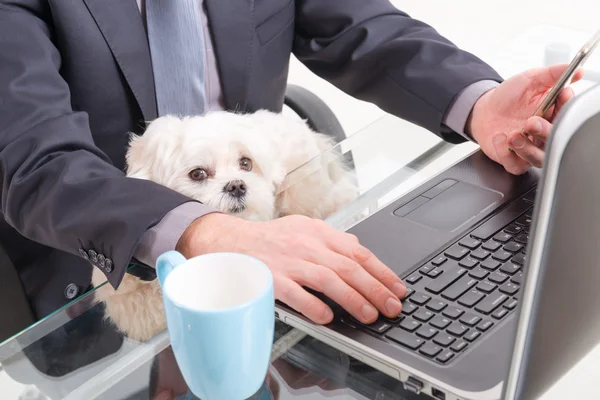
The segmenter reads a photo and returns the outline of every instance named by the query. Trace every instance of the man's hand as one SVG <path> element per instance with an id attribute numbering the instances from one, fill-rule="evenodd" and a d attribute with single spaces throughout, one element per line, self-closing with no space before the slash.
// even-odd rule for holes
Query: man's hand
<path id="1" fill-rule="evenodd" d="M 400 299 L 406 295 L 406 288 L 400 279 L 368 250 L 360 244 L 355 236 L 335 230 L 322 221 L 299 216 L 289 216 L 266 222 L 251 222 L 224 214 L 214 213 L 199 218 L 186 229 L 176 248 L 187 258 L 206 253 L 221 252 L 237 252 L 255 257 L 266 263 L 273 274 L 275 297 L 317 323 L 325 324 L 331 322 L 333 315 L 332 310 L 323 302 L 303 288 L 303 286 L 323 293 L 341 306 L 362 323 L 372 323 L 378 318 L 378 311 L 389 317 L 397 317 L 401 310 Z"/>
<path id="2" fill-rule="evenodd" d="M 570 87 L 562 90 L 555 105 L 542 117 L 531 117 L 545 96 L 566 68 L 566 63 L 549 67 L 531 69 L 512 77 L 482 96 L 475 105 L 469 119 L 466 130 L 477 142 L 487 156 L 503 165 L 508 172 L 517 175 L 525 173 L 531 166 L 542 167 L 544 156 L 545 144 L 557 114 L 564 105 L 574 94 Z M 580 80 L 584 75 L 580 69 L 573 77 L 572 82 Z"/>

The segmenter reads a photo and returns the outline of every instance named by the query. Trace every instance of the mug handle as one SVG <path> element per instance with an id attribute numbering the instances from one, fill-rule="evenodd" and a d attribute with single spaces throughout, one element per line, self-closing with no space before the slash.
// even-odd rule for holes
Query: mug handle
<path id="1" fill-rule="evenodd" d="M 157 258 L 156 265 L 157 275 L 159 282 L 160 286 L 163 287 L 166 278 L 170 273 L 173 269 L 187 261 L 185 257 L 180 253 L 176 251 L 169 251 L 164 253 Z"/>

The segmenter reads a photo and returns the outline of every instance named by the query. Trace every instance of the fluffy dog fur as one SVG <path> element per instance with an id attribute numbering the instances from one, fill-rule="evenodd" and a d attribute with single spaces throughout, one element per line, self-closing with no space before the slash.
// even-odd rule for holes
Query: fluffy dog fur
<path id="1" fill-rule="evenodd" d="M 216 209 L 245 219 L 264 221 L 287 215 L 298 214 L 320 219 L 324 219 L 354 199 L 357 194 L 353 176 L 338 158 L 317 157 L 335 144 L 330 137 L 311 130 L 304 121 L 265 111 L 260 111 L 252 114 L 236 114 L 224 112 L 213 112 L 201 117 L 189 117 L 182 119 L 171 116 L 162 117 L 152 122 L 143 136 L 132 136 L 127 156 L 127 175 L 131 178 L 152 180 Z M 96 301 L 106 302 L 106 314 L 122 332 L 132 339 L 146 341 L 166 327 L 160 286 L 157 281 L 143 281 L 127 273 L 116 292 L 109 284 L 96 291 Z M 94 269 L 92 282 L 95 287 L 106 281 L 101 270 Z M 242 184 L 245 194 L 231 189 L 233 181 L 233 187 Z"/>

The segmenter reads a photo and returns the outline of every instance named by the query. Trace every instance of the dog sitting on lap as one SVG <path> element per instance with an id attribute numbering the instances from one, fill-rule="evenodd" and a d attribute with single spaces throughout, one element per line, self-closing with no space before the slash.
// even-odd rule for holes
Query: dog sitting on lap
<path id="1" fill-rule="evenodd" d="M 287 215 L 301 215 L 324 220 L 358 196 L 353 172 L 346 167 L 340 156 L 331 160 L 318 157 L 336 144 L 330 137 L 310 129 L 304 121 L 263 110 L 250 114 L 238 114 L 221 111 L 211 112 L 203 116 L 181 118 L 166 116 L 154 120 L 142 136 L 132 136 L 127 154 L 127 176 L 132 179 L 147 179 L 170 188 L 219 211 L 250 220 L 265 221 Z M 166 325 L 163 309 L 161 290 L 157 280 L 145 281 L 126 273 L 117 291 L 107 284 L 95 291 L 95 301 L 106 303 L 106 314 L 121 331 L 131 339 L 145 341 L 165 329 Z M 107 281 L 102 272 L 94 268 L 91 284 L 97 286 Z M 303 174 L 297 169 L 312 160 L 314 164 Z M 293 174 L 299 179 L 291 181 Z"/>

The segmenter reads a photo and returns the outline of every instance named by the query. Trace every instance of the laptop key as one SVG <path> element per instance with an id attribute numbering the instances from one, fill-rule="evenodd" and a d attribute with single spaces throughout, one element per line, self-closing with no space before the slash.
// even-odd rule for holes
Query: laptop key
<path id="1" fill-rule="evenodd" d="M 499 249 L 502 245 L 502 244 L 493 240 L 490 240 L 483 244 L 482 249 L 486 250 L 487 251 L 494 252 Z"/>
<path id="2" fill-rule="evenodd" d="M 404 303 L 402 304 L 402 308 L 401 315 L 403 315 L 407 316 L 412 314 L 420 308 L 416 305 L 412 303 L 408 302 L 409 303 Z"/>
<path id="3" fill-rule="evenodd" d="M 454 301 L 464 294 L 466 292 L 477 284 L 479 281 L 467 275 L 465 275 L 460 279 L 452 285 L 442 292 L 441 296 L 449 300 Z"/>
<path id="4" fill-rule="evenodd" d="M 481 243 L 482 242 L 478 240 L 470 237 L 466 237 L 460 241 L 459 244 L 460 245 L 467 248 L 471 250 L 476 250 L 474 249 L 478 248 Z"/>
<path id="5" fill-rule="evenodd" d="M 455 336 L 459 337 L 461 336 L 468 331 L 468 327 L 457 322 L 453 322 L 447 329 L 447 332 Z"/>
<path id="6" fill-rule="evenodd" d="M 481 240 L 489 240 L 493 235 L 527 211 L 531 205 L 531 204 L 524 200 L 520 199 L 511 204 L 506 208 L 491 218 L 472 232 L 471 236 L 472 236 Z"/>
<path id="7" fill-rule="evenodd" d="M 493 312 L 497 308 L 501 306 L 508 298 L 505 294 L 496 292 L 487 296 L 487 298 L 476 306 L 475 310 L 484 314 L 489 314 Z"/>
<path id="8" fill-rule="evenodd" d="M 444 329 L 449 325 L 450 325 L 452 321 L 448 318 L 438 315 L 432 321 L 431 319 L 430 325 L 439 329 Z"/>
<path id="9" fill-rule="evenodd" d="M 464 314 L 464 310 L 454 307 L 450 307 L 444 311 L 443 314 L 445 316 L 449 318 L 456 319 L 460 317 Z"/>
<path id="10" fill-rule="evenodd" d="M 500 319 L 507 315 L 509 311 L 507 309 L 503 308 L 499 308 L 499 309 L 495 311 L 492 315 L 493 318 Z"/>
<path id="11" fill-rule="evenodd" d="M 481 267 L 490 271 L 495 271 L 499 266 L 500 268 L 501 264 L 500 262 L 493 259 L 487 259 L 480 264 Z"/>
<path id="12" fill-rule="evenodd" d="M 490 293 L 494 291 L 497 287 L 497 285 L 489 282 L 487 281 L 482 281 L 477 285 L 477 289 L 481 291 L 486 293 Z"/>
<path id="13" fill-rule="evenodd" d="M 501 272 L 511 275 L 513 275 L 518 272 L 521 268 L 522 267 L 517 264 L 515 264 L 511 262 L 506 262 L 500 269 Z"/>
<path id="14" fill-rule="evenodd" d="M 431 265 L 428 265 L 421 267 L 419 271 L 421 274 L 426 275 L 435 268 L 435 267 Z"/>
<path id="15" fill-rule="evenodd" d="M 468 275 L 477 279 L 485 279 L 489 274 L 489 272 L 485 270 L 480 267 L 478 267 L 474 269 Z"/>
<path id="16" fill-rule="evenodd" d="M 502 292 L 509 295 L 513 295 L 515 294 L 519 291 L 520 287 L 517 285 L 511 282 L 507 282 L 498 289 Z"/>
<path id="17" fill-rule="evenodd" d="M 480 332 L 476 330 L 471 330 L 465 335 L 464 335 L 463 339 L 469 342 L 473 342 L 474 341 L 480 336 L 481 336 L 481 332 Z"/>
<path id="18" fill-rule="evenodd" d="M 446 347 L 450 346 L 456 340 L 454 336 L 444 333 L 439 333 L 433 340 L 433 342 L 441 346 Z"/>
<path id="19" fill-rule="evenodd" d="M 417 274 L 414 274 L 403 280 L 407 283 L 410 284 L 415 284 L 420 280 L 422 279 L 422 276 Z"/>
<path id="20" fill-rule="evenodd" d="M 419 292 L 417 292 L 411 296 L 410 301 L 418 305 L 425 305 L 431 298 L 431 297 Z"/>
<path id="21" fill-rule="evenodd" d="M 470 251 L 468 248 L 463 247 L 459 245 L 455 245 L 450 248 L 443 253 L 448 257 L 452 258 L 456 260 L 460 260 L 466 256 Z"/>
<path id="22" fill-rule="evenodd" d="M 447 260 L 446 256 L 440 255 L 431 262 L 434 266 L 439 266 L 446 262 Z"/>
<path id="23" fill-rule="evenodd" d="M 526 233 L 521 233 L 514 238 L 515 241 L 520 243 L 523 244 L 527 244 L 529 241 L 529 235 Z"/>
<path id="24" fill-rule="evenodd" d="M 511 278 L 511 282 L 518 284 L 522 284 L 523 276 L 523 272 L 519 272 Z"/>
<path id="25" fill-rule="evenodd" d="M 427 308 L 435 312 L 440 312 L 446 308 L 447 306 L 448 305 L 444 302 L 439 300 L 435 300 L 431 302 L 429 302 L 426 306 Z"/>
<path id="26" fill-rule="evenodd" d="M 516 308 L 518 304 L 518 300 L 513 298 L 506 302 L 503 306 L 508 309 L 511 310 L 515 309 Z"/>
<path id="27" fill-rule="evenodd" d="M 515 221 L 515 224 L 525 227 L 527 227 L 531 225 L 532 219 L 526 215 L 524 215 Z"/>
<path id="28" fill-rule="evenodd" d="M 493 326 L 493 322 L 488 320 L 483 320 L 477 325 L 477 329 L 483 332 L 487 331 L 488 330 Z"/>
<path id="29" fill-rule="evenodd" d="M 438 294 L 462 277 L 463 275 L 467 273 L 467 269 L 458 266 L 458 265 L 455 261 L 451 268 L 449 268 L 439 277 L 435 280 L 429 283 L 425 288 L 426 290 L 435 294 Z"/>
<path id="30" fill-rule="evenodd" d="M 513 253 L 503 250 L 499 250 L 491 256 L 493 257 L 493 258 L 502 262 L 505 262 L 509 260 L 513 255 Z"/>
<path id="31" fill-rule="evenodd" d="M 428 276 L 435 279 L 438 276 L 443 273 L 443 270 L 440 268 L 435 268 L 426 275 Z"/>
<path id="32" fill-rule="evenodd" d="M 506 251 L 514 253 L 516 253 L 522 250 L 524 246 L 521 244 L 514 241 L 511 241 L 505 245 L 503 249 Z"/>
<path id="33" fill-rule="evenodd" d="M 458 353 L 465 349 L 468 345 L 468 343 L 463 340 L 459 340 L 451 346 L 451 350 Z"/>
<path id="34" fill-rule="evenodd" d="M 486 296 L 482 293 L 476 290 L 471 290 L 471 291 L 467 293 L 458 300 L 458 303 L 466 307 L 470 308 L 474 306 L 479 302 Z"/>
<path id="35" fill-rule="evenodd" d="M 442 348 L 431 343 L 427 343 L 419 349 L 419 352 L 424 355 L 431 358 L 435 357 L 438 354 L 442 351 Z"/>
<path id="36" fill-rule="evenodd" d="M 405 319 L 400 323 L 399 327 L 407 331 L 412 332 L 413 332 L 419 328 L 422 324 L 410 317 Z"/>
<path id="37" fill-rule="evenodd" d="M 416 350 L 425 343 L 425 340 L 418 337 L 412 334 L 402 330 L 398 328 L 394 328 L 386 333 L 385 336 L 389 339 L 413 350 Z"/>
<path id="38" fill-rule="evenodd" d="M 357 320 L 353 318 L 352 317 L 352 322 L 358 325 L 368 329 L 376 333 L 381 334 L 382 334 L 394 326 L 391 324 L 383 320 L 378 320 L 371 324 L 364 324 Z"/>
<path id="39" fill-rule="evenodd" d="M 514 236 L 506 232 L 500 232 L 494 236 L 494 240 L 501 243 L 506 243 L 510 241 L 512 238 Z"/>
<path id="40" fill-rule="evenodd" d="M 431 311 L 421 308 L 420 310 L 415 313 L 414 313 L 412 317 L 422 322 L 427 322 L 432 319 L 435 315 L 435 314 Z"/>
<path id="41" fill-rule="evenodd" d="M 394 318 L 387 317 L 383 315 L 381 315 L 381 319 L 393 325 L 396 325 L 406 317 L 402 314 Z"/>
<path id="42" fill-rule="evenodd" d="M 515 224 L 510 224 L 506 229 L 505 227 L 504 232 L 514 236 L 521 232 L 523 229 L 523 227 Z"/>
<path id="43" fill-rule="evenodd" d="M 468 313 L 461 317 L 459 321 L 464 324 L 472 327 L 476 325 L 481 321 L 481 317 L 471 313 Z"/>
<path id="44" fill-rule="evenodd" d="M 518 253 L 518 254 L 514 256 L 512 260 L 513 262 L 522 266 L 525 264 L 526 258 L 525 254 L 521 253 Z"/>
<path id="45" fill-rule="evenodd" d="M 454 356 L 454 353 L 451 351 L 446 351 L 444 352 L 436 358 L 436 360 L 443 364 L 445 364 L 449 362 Z"/>
<path id="46" fill-rule="evenodd" d="M 416 290 L 410 287 L 407 287 L 406 290 L 406 294 L 404 298 L 404 299 L 408 299 L 415 291 Z"/>
<path id="47" fill-rule="evenodd" d="M 416 331 L 416 335 L 428 340 L 434 337 L 439 331 L 436 329 L 429 326 L 423 325 Z"/>
<path id="48" fill-rule="evenodd" d="M 476 260 L 471 258 L 471 257 L 467 257 L 465 258 L 459 262 L 459 265 L 466 268 L 471 269 L 478 265 L 480 263 Z"/>
<path id="49" fill-rule="evenodd" d="M 480 260 L 485 260 L 490 254 L 490 252 L 481 249 L 477 249 L 479 250 L 476 250 L 470 254 L 470 257 Z"/>
<path id="50" fill-rule="evenodd" d="M 507 275 L 496 271 L 489 276 L 488 275 L 488 280 L 495 283 L 500 284 L 504 283 L 509 277 Z"/>

